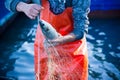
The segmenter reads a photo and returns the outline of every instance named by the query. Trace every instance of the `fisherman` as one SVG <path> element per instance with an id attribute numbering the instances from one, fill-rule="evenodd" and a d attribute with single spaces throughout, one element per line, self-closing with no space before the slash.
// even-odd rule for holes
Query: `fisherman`
<path id="1" fill-rule="evenodd" d="M 58 33 L 62 35 L 62 36 L 52 40 L 48 40 L 52 43 L 59 46 L 59 44 L 62 48 L 62 49 L 71 54 L 72 53 L 74 58 L 73 63 L 74 61 L 75 59 L 78 64 L 79 65 L 74 66 L 73 71 L 80 68 L 83 71 L 79 73 L 79 76 L 75 76 L 78 78 L 73 80 L 87 80 L 88 74 L 88 62 L 87 57 L 86 40 L 86 34 L 88 31 L 89 20 L 88 19 L 88 14 L 90 10 L 90 0 L 40 0 L 42 1 L 36 0 L 6 0 L 6 2 L 5 4 L 7 9 L 8 9 L 13 12 L 22 12 L 31 19 L 35 19 L 38 15 L 40 12 L 40 18 L 46 21 L 51 24 L 55 28 Z M 41 34 L 40 28 L 38 26 L 37 30 L 35 44 L 35 57 L 36 59 L 36 54 L 38 54 L 38 48 L 41 48 L 37 46 L 40 44 L 42 44 L 43 40 L 44 40 Z M 67 73 L 63 75 L 65 78 L 61 80 L 72 80 L 72 78 Z M 37 72 L 38 66 L 36 69 L 36 64 L 38 64 L 35 59 L 35 68 Z M 67 45 L 69 49 L 68 50 L 63 47 L 65 47 L 65 45 Z M 47 73 L 43 73 L 44 77 L 42 77 L 43 80 L 46 78 L 44 78 L 46 74 Z M 68 68 L 73 68 L 71 67 L 75 64 L 72 65 Z M 74 72 L 71 71 L 72 74 L 74 74 Z M 43 59 L 47 59 L 45 58 L 47 57 L 43 58 Z M 39 53 L 42 54 L 42 53 L 43 52 Z M 67 75 L 66 77 L 64 76 Z M 41 40 L 40 38 L 41 36 Z M 42 59 L 40 60 L 42 61 Z M 42 64 L 44 64 L 43 62 Z M 41 43 L 38 43 L 39 42 Z"/>
<path id="2" fill-rule="evenodd" d="M 90 1 L 88 0 L 73 0 L 75 1 L 71 0 L 48 0 L 50 4 L 50 9 L 53 13 L 57 15 L 61 13 L 68 7 L 72 7 L 73 9 L 72 16 L 73 14 L 74 25 L 74 29 L 69 35 L 65 36 L 63 37 L 65 38 L 60 38 L 59 41 L 60 42 L 64 43 L 69 42 L 76 40 L 81 39 L 83 38 L 84 34 L 86 34 L 88 30 L 88 23 L 89 25 L 88 16 L 87 18 L 89 11 Z M 37 0 L 6 0 L 6 4 L 5 2 L 7 8 L 11 11 L 16 12 L 24 12 L 29 18 L 34 19 L 38 16 L 38 14 L 43 8 L 43 7 L 39 5 L 39 1 Z M 66 39 L 67 38 L 69 39 Z"/>

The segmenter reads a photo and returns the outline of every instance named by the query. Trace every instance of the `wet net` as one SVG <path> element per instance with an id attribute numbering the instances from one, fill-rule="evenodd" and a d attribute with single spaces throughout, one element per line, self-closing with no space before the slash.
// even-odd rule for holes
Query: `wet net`
<path id="1" fill-rule="evenodd" d="M 36 80 L 87 80 L 88 74 L 87 76 L 88 70 L 88 65 L 87 54 L 86 43 L 86 39 L 84 38 L 83 40 L 79 40 L 72 42 L 64 44 L 62 44 L 58 46 L 53 46 L 49 41 L 48 43 L 52 46 L 50 47 L 44 46 L 44 44 L 43 44 L 45 39 L 39 26 L 37 29 L 35 43 L 34 47 L 35 55 L 35 66 Z M 72 11 L 72 9 L 71 8 L 67 8 L 62 14 L 58 15 L 54 15 L 50 10 L 50 9 L 49 5 L 48 0 L 42 0 L 42 5 L 45 9 L 41 11 L 41 19 L 42 19 L 50 23 L 57 31 L 59 33 L 62 35 L 66 35 L 70 33 L 73 29 Z"/>
<path id="2" fill-rule="evenodd" d="M 37 73 L 39 73 L 39 77 L 38 75 L 37 80 L 82 80 L 83 70 L 83 65 L 80 65 L 81 61 L 82 63 L 83 61 L 82 62 L 83 58 L 79 56 L 74 56 L 71 54 L 69 53 L 71 53 L 69 49 L 69 52 L 65 50 L 67 49 L 64 49 L 68 47 L 57 46 L 57 48 L 53 46 L 49 41 L 48 43 L 52 46 L 50 47 L 44 47 L 45 52 L 47 55 L 48 56 L 44 59 L 41 59 L 39 62 L 38 66 L 38 70 Z M 40 58 L 40 54 L 38 58 L 39 60 Z M 76 57 L 78 58 L 75 58 Z"/>

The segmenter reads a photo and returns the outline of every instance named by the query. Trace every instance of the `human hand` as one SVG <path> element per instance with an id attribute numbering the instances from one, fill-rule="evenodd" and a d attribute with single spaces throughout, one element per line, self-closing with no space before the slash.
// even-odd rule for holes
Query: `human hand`
<path id="1" fill-rule="evenodd" d="M 58 38 L 51 40 L 46 40 L 44 43 L 44 44 L 46 47 L 55 46 L 66 43 L 71 42 L 75 40 L 75 35 L 73 34 L 69 34 L 65 36 L 59 36 Z"/>
<path id="2" fill-rule="evenodd" d="M 44 46 L 47 47 L 55 46 L 60 44 L 61 42 L 62 44 L 62 37 L 59 33 L 59 37 L 53 40 L 45 39 L 44 42 Z"/>
<path id="3" fill-rule="evenodd" d="M 21 3 L 18 3 L 17 8 L 16 6 L 17 11 L 22 12 L 24 12 L 26 15 L 27 16 L 31 19 L 35 19 L 38 15 L 42 9 L 45 9 L 43 7 L 37 4 L 28 4 L 23 2 L 19 2 Z"/>
<path id="4" fill-rule="evenodd" d="M 64 37 L 65 36 L 60 36 L 57 38 L 52 40 L 48 40 L 49 43 L 55 46 L 58 45 L 66 43 L 66 41 Z"/>

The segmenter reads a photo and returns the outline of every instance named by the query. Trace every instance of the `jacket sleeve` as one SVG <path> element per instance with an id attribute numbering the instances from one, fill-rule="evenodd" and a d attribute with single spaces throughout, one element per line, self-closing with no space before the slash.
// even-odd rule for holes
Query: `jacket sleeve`
<path id="1" fill-rule="evenodd" d="M 58 14 L 62 13 L 65 9 L 65 0 L 49 0 L 50 5 L 50 9 L 53 13 L 57 15 Z"/>
<path id="2" fill-rule="evenodd" d="M 27 3 L 31 1 L 32 0 L 23 0 L 25 1 L 21 0 L 6 0 L 5 3 L 6 8 L 10 11 L 15 12 L 17 12 L 16 7 L 19 2 L 26 2 Z"/>
<path id="3" fill-rule="evenodd" d="M 88 14 L 90 10 L 89 6 L 90 8 L 90 0 L 75 0 L 72 2 L 73 10 L 73 14 L 72 12 L 74 24 L 74 28 L 72 32 L 74 35 L 75 33 L 76 39 L 76 40 L 84 38 L 83 37 L 85 32 L 88 32 L 88 24 L 89 26 Z"/>

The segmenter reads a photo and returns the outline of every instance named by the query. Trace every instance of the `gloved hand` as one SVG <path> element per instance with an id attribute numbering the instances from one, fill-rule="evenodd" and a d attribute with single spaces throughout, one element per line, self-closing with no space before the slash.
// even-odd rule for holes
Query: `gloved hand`
<path id="1" fill-rule="evenodd" d="M 70 33 L 70 34 L 63 36 L 59 36 L 58 38 L 51 40 L 45 40 L 44 45 L 46 47 L 56 46 L 62 44 L 64 44 L 70 42 L 75 41 L 76 36 L 74 34 Z"/>
<path id="2" fill-rule="evenodd" d="M 43 7 L 37 4 L 29 4 L 22 2 L 18 3 L 18 4 L 16 8 L 18 12 L 24 12 L 26 15 L 27 16 L 31 19 L 35 19 L 38 15 L 42 9 L 45 9 Z"/>
<path id="3" fill-rule="evenodd" d="M 58 34 L 59 37 L 55 39 L 51 40 L 49 39 L 45 39 L 44 42 L 44 47 L 49 47 L 58 45 L 63 42 L 58 38 L 60 38 L 64 37 L 60 34 Z"/>

